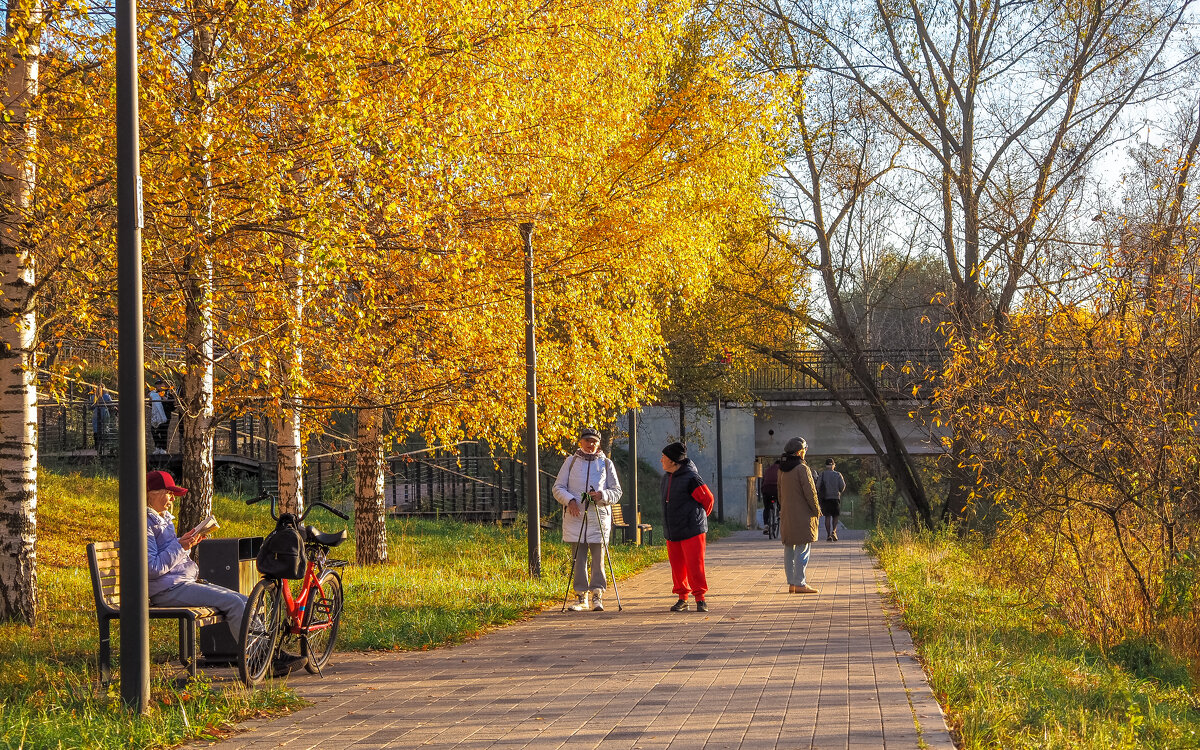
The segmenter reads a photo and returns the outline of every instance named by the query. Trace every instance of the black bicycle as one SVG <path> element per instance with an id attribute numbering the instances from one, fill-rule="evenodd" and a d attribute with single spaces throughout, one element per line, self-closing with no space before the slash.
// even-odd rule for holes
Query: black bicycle
<path id="1" fill-rule="evenodd" d="M 778 502 L 765 504 L 764 513 L 764 523 L 769 539 L 777 539 L 779 536 L 779 506 Z"/>
<path id="2" fill-rule="evenodd" d="M 295 520 L 296 529 L 302 534 L 306 559 L 298 589 L 294 594 L 287 578 L 265 576 L 255 586 L 248 597 L 241 635 L 242 651 L 239 660 L 239 676 L 248 687 L 259 684 L 275 662 L 295 665 L 301 662 L 308 672 L 318 675 L 333 653 L 343 607 L 343 588 L 338 570 L 349 562 L 327 558 L 329 550 L 344 542 L 347 533 L 345 529 L 336 533 L 326 534 L 302 523 L 313 508 L 319 507 L 345 520 L 348 516 L 322 502 L 313 502 Z M 270 512 L 278 527 L 280 518 L 276 511 L 276 498 L 265 493 L 246 502 L 252 504 L 269 497 L 271 501 Z"/>

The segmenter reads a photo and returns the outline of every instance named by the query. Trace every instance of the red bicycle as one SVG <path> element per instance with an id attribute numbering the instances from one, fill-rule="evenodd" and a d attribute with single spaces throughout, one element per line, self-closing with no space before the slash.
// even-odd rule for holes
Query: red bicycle
<path id="1" fill-rule="evenodd" d="M 299 516 L 290 519 L 302 535 L 307 562 L 297 590 L 293 592 L 290 580 L 266 576 L 255 585 L 249 596 L 242 625 L 239 675 L 247 687 L 259 684 L 274 664 L 303 665 L 309 673 L 319 674 L 333 652 L 343 606 L 343 586 L 338 570 L 349 562 L 328 558 L 328 552 L 346 539 L 346 529 L 336 533 L 326 534 L 302 523 L 313 508 L 320 507 L 345 520 L 349 517 L 322 502 L 314 502 Z M 276 498 L 265 493 L 246 502 L 250 505 L 270 496 L 272 517 L 279 526 L 280 517 L 276 511 Z"/>

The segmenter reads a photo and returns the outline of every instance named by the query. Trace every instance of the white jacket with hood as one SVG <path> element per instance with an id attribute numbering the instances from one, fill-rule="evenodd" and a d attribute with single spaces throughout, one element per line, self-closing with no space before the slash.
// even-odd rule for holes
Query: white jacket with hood
<path id="1" fill-rule="evenodd" d="M 562 534 L 564 542 L 608 543 L 612 523 L 612 511 L 610 506 L 618 502 L 622 495 L 622 490 L 612 461 L 606 457 L 602 451 L 597 451 L 594 459 L 590 461 L 576 453 L 566 457 L 553 486 L 553 497 L 563 508 Z M 601 491 L 602 498 L 586 506 L 586 525 L 583 516 L 574 517 L 565 508 L 573 498 L 580 501 L 585 492 L 592 489 Z M 581 532 L 586 528 L 582 540 Z"/>

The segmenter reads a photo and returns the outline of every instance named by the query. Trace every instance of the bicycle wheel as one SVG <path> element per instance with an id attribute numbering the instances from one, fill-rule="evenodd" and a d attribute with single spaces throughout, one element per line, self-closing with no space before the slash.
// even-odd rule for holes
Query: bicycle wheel
<path id="1" fill-rule="evenodd" d="M 282 589 L 279 581 L 265 578 L 255 585 L 248 599 L 241 629 L 241 651 L 238 664 L 240 678 L 248 687 L 260 683 L 271 667 L 279 637 L 283 607 Z"/>
<path id="2" fill-rule="evenodd" d="M 324 571 L 319 580 L 320 591 L 324 594 L 313 601 L 306 610 L 301 641 L 301 653 L 308 658 L 304 668 L 311 674 L 318 674 L 328 661 L 334 649 L 343 605 L 343 592 L 340 577 L 331 570 Z M 318 588 L 311 589 L 310 596 L 318 596 Z"/>
<path id="3" fill-rule="evenodd" d="M 773 507 L 770 517 L 768 528 L 769 528 L 769 539 L 777 539 L 779 535 L 779 511 L 777 507 Z"/>

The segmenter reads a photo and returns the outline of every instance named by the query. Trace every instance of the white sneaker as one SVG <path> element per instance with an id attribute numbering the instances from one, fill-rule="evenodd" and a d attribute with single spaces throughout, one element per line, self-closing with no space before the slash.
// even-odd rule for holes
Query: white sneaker
<path id="1" fill-rule="evenodd" d="M 589 605 L 588 592 L 577 594 L 577 601 L 569 605 L 568 609 L 572 611 L 585 611 L 589 609 Z"/>
<path id="2" fill-rule="evenodd" d="M 602 601 L 602 593 L 599 589 L 592 593 L 592 611 L 604 611 L 604 607 Z"/>

